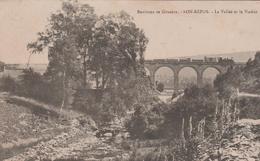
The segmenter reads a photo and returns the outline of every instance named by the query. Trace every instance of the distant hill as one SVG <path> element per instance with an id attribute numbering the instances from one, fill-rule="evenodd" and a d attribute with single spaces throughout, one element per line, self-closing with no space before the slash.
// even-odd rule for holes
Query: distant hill
<path id="1" fill-rule="evenodd" d="M 179 57 L 182 58 L 186 58 L 199 59 L 203 59 L 205 56 L 210 57 L 217 57 L 230 58 L 234 58 L 232 59 L 236 62 L 247 62 L 249 58 L 252 58 L 253 59 L 256 52 L 257 51 L 244 51 L 246 52 L 241 52 L 227 53 L 221 54 L 205 55 L 201 55 L 191 56 Z"/>
<path id="2" fill-rule="evenodd" d="M 222 54 L 204 55 L 189 56 L 181 57 L 178 58 L 185 58 L 200 59 L 204 59 L 205 56 L 210 57 L 215 57 L 232 58 L 236 62 L 247 62 L 249 58 L 254 58 L 256 51 L 245 51 L 247 52 L 242 52 L 226 53 Z M 4 74 L 5 75 L 10 75 L 15 77 L 19 76 L 22 72 L 23 71 L 21 70 L 26 68 L 26 64 L 6 64 L 6 68 L 4 73 L 0 73 L 0 76 Z M 43 74 L 47 68 L 47 64 L 30 64 L 29 66 L 33 68 L 35 71 L 40 73 Z M 164 71 L 163 70 L 161 74 L 168 74 L 168 73 Z M 186 73 L 186 75 L 190 75 L 190 73 Z M 175 56 L 174 58 L 176 58 Z M 169 59 L 171 59 L 170 57 Z"/>
<path id="3" fill-rule="evenodd" d="M 25 64 L 6 64 L 5 70 L 22 70 L 27 68 L 27 65 Z M 43 74 L 47 68 L 47 64 L 30 64 L 29 67 L 33 68 L 35 71 L 40 73 Z"/>

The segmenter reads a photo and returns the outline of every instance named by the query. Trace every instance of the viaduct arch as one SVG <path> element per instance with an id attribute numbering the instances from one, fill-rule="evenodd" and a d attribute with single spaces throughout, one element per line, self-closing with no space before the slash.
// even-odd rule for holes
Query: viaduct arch
<path id="1" fill-rule="evenodd" d="M 203 60 L 197 61 L 193 61 L 189 58 L 188 61 L 183 61 L 176 59 L 156 59 L 152 60 L 146 60 L 145 63 L 145 67 L 149 72 L 152 83 L 155 83 L 155 74 L 157 70 L 163 67 L 166 67 L 171 69 L 173 73 L 174 77 L 174 89 L 177 90 L 179 89 L 179 74 L 182 68 L 189 67 L 194 69 L 197 75 L 197 85 L 202 87 L 203 83 L 203 73 L 206 69 L 211 68 L 213 68 L 217 70 L 220 74 L 225 73 L 230 66 L 244 66 L 245 64 L 230 62 L 232 61 L 220 62 L 216 60 L 217 61 L 207 61 Z"/>

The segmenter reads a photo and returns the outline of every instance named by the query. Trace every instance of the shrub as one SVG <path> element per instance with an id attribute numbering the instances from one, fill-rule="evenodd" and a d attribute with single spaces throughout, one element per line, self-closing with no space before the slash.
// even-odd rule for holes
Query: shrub
<path id="1" fill-rule="evenodd" d="M 260 119 L 260 99 L 258 98 L 241 98 L 239 101 L 240 118 L 245 118 L 256 119 Z"/>
<path id="2" fill-rule="evenodd" d="M 171 107 L 169 111 L 165 114 L 165 121 L 162 127 L 168 136 L 176 138 L 184 136 L 187 139 L 191 133 L 196 132 L 196 127 L 197 128 L 200 121 L 205 119 L 207 123 L 205 126 L 212 125 L 207 122 L 209 120 L 210 122 L 213 115 L 214 117 L 214 111 L 218 102 L 217 95 L 212 86 L 207 86 L 200 88 L 196 86 L 192 86 L 185 89 L 183 97 L 180 98 L 175 102 L 169 105 Z"/>
<path id="3" fill-rule="evenodd" d="M 146 154 L 139 154 L 133 153 L 129 160 L 130 161 L 172 161 L 174 157 L 173 154 L 173 152 L 169 149 L 159 147 L 157 148 L 151 152 L 149 152 Z"/>
<path id="4" fill-rule="evenodd" d="M 3 76 L 0 81 L 1 88 L 3 91 L 10 92 L 14 93 L 15 92 L 17 87 L 18 87 L 18 85 L 15 79 L 8 75 L 9 76 Z"/>
<path id="5" fill-rule="evenodd" d="M 163 92 L 164 90 L 164 84 L 160 82 L 156 85 L 158 86 L 156 88 L 159 92 Z"/>
<path id="6" fill-rule="evenodd" d="M 123 116 L 125 115 L 127 110 L 125 109 L 127 108 L 124 101 L 117 92 L 110 89 L 105 90 L 97 89 L 78 89 L 76 93 L 74 95 L 74 100 L 72 105 L 74 109 L 85 113 L 92 117 L 98 124 L 101 124 L 112 121 L 113 119 L 117 117 Z"/>
<path id="7" fill-rule="evenodd" d="M 175 143 L 173 152 L 174 154 L 174 159 L 178 161 L 198 161 L 201 155 L 204 151 L 201 147 L 202 142 L 201 141 L 201 140 L 196 137 L 192 137 L 184 142 L 179 142 Z"/>
<path id="8" fill-rule="evenodd" d="M 198 139 L 194 137 L 195 138 L 190 139 L 185 142 L 177 140 L 171 141 L 169 141 L 167 146 L 162 146 L 158 147 L 152 151 L 147 153 L 141 154 L 135 151 L 133 152 L 131 157 L 130 157 L 129 161 L 176 161 L 199 161 L 200 156 L 205 152 L 204 148 L 201 148 L 202 144 L 201 140 Z"/>
<path id="9" fill-rule="evenodd" d="M 9 76 L 3 77 L 1 80 L 1 88 L 5 91 L 11 92 L 17 95 L 31 98 L 39 100 L 45 102 L 49 103 L 54 104 L 60 103 L 62 90 L 60 90 L 60 82 L 51 82 L 47 80 L 44 76 L 39 73 L 35 72 L 32 68 L 31 68 L 23 70 L 23 74 L 19 76 L 17 80 Z"/>
<path id="10" fill-rule="evenodd" d="M 23 70 L 23 74 L 19 76 L 19 82 L 21 87 L 19 91 L 16 91 L 21 95 L 30 97 L 40 99 L 42 98 L 41 94 L 44 93 L 47 88 L 42 86 L 44 86 L 44 84 L 43 79 L 41 75 L 33 70 L 34 69 L 31 68 Z"/>
<path id="11" fill-rule="evenodd" d="M 145 115 L 140 113 L 141 114 L 134 114 L 132 118 L 126 123 L 126 127 L 128 131 L 130 134 L 131 138 L 135 139 L 138 138 L 144 138 L 146 129 L 148 128 L 148 121 Z"/>
<path id="12" fill-rule="evenodd" d="M 164 121 L 164 117 L 163 113 L 168 110 L 167 109 L 167 105 L 162 103 L 155 103 L 157 104 L 145 105 L 147 106 L 140 105 L 136 105 L 136 108 L 134 113 L 132 117 L 127 121 L 126 126 L 126 127 L 129 132 L 131 137 L 135 139 L 138 138 L 155 139 L 160 138 L 160 127 L 163 123 Z"/>
<path id="13" fill-rule="evenodd" d="M 143 104 L 150 103 L 153 98 L 151 95 L 151 88 L 149 85 L 147 78 L 143 78 L 142 76 L 138 76 L 127 80 L 123 80 L 117 83 L 111 82 L 107 87 L 95 89 L 83 88 L 78 88 L 74 96 L 74 100 L 72 105 L 74 109 L 84 112 L 89 115 L 92 116 L 95 121 L 99 124 L 101 124 L 112 121 L 117 118 L 121 118 L 126 116 L 127 112 L 133 110 L 134 106 L 139 103 Z"/>

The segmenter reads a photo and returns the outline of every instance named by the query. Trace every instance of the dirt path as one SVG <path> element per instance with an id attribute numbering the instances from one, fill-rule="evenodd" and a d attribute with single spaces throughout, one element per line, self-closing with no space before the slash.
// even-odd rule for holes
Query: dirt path
<path id="1" fill-rule="evenodd" d="M 0 160 L 11 161 L 27 161 L 46 160 L 44 161 L 60 159 L 70 160 L 74 159 L 74 161 L 78 160 L 115 160 L 115 158 L 121 158 L 128 154 L 127 152 L 116 146 L 112 143 L 108 143 L 97 138 L 94 135 L 91 122 L 87 117 L 73 111 L 63 110 L 61 114 L 58 110 L 45 104 L 29 99 L 15 96 L 11 96 L 6 93 L 0 93 Z M 83 118 L 84 120 L 84 124 L 80 123 Z"/>
<path id="2" fill-rule="evenodd" d="M 24 101 L 23 104 L 17 100 L 12 98 L 16 96 L 11 96 L 7 93 L 2 93 L 1 91 L 0 96 L 0 160 L 6 159 L 24 152 L 26 148 L 36 145 L 40 142 L 49 140 L 53 137 L 69 130 L 69 121 L 64 121 L 59 119 L 57 114 L 34 104 Z"/>
<path id="3" fill-rule="evenodd" d="M 35 161 L 46 160 L 56 160 L 60 159 L 67 160 L 89 160 L 93 161 L 98 160 L 113 160 L 117 159 L 121 160 L 122 157 L 126 156 L 128 157 L 127 153 L 123 150 L 120 149 L 115 146 L 110 145 L 100 140 L 93 135 L 93 133 L 89 133 L 81 128 L 75 127 L 71 127 L 68 132 L 64 132 L 47 141 L 43 141 L 34 146 L 27 148 L 25 152 L 21 153 L 20 154 L 7 159 L 4 161 L 24 161 L 31 160 Z"/>
<path id="4" fill-rule="evenodd" d="M 260 95 L 259 94 L 255 94 L 243 92 L 239 92 L 238 95 L 238 97 L 256 97 L 260 98 Z"/>

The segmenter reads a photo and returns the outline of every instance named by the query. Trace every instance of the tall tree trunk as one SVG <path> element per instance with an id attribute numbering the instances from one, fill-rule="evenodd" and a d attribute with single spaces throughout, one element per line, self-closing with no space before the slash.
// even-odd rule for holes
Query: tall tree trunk
<path id="1" fill-rule="evenodd" d="M 30 53 L 30 54 L 27 61 L 26 68 L 28 68 L 30 64 L 30 58 L 31 60 L 32 53 Z"/>
<path id="2" fill-rule="evenodd" d="M 105 87 L 105 74 L 103 70 L 102 73 L 102 79 L 101 77 L 102 81 L 101 79 L 101 86 L 103 90 Z"/>
<path id="3" fill-rule="evenodd" d="M 185 143 L 185 138 L 184 133 L 185 135 L 185 128 L 184 130 L 185 126 L 185 118 L 183 116 L 182 121 L 181 134 L 181 138 Z"/>
<path id="4" fill-rule="evenodd" d="M 222 104 L 223 108 L 222 109 L 222 123 L 225 124 L 225 121 L 226 117 L 225 119 L 226 115 L 226 109 L 225 105 L 226 107 L 225 102 L 223 99 Z"/>
<path id="5" fill-rule="evenodd" d="M 225 125 L 224 126 L 225 122 L 225 103 L 223 99 L 222 102 L 222 106 L 220 120 L 220 133 L 222 137 L 223 133 Z"/>
<path id="6" fill-rule="evenodd" d="M 219 110 L 219 102 L 217 98 L 217 102 L 215 110 L 215 116 L 217 119 L 217 117 Z"/>
<path id="7" fill-rule="evenodd" d="M 203 120 L 202 129 L 202 136 L 204 140 L 205 134 L 205 126 L 206 118 L 204 116 Z"/>
<path id="8" fill-rule="evenodd" d="M 86 87 L 87 82 L 86 84 L 87 77 L 87 66 L 86 68 L 87 64 L 86 59 L 86 54 L 84 54 L 83 59 L 83 87 L 86 88 Z"/>
<path id="9" fill-rule="evenodd" d="M 96 83 L 96 87 L 98 90 L 99 86 L 99 81 L 97 71 L 95 75 Z"/>
<path id="10" fill-rule="evenodd" d="M 218 129 L 218 118 L 219 106 L 218 101 L 217 99 L 217 103 L 215 107 L 215 112 L 213 118 L 214 128 L 215 134 L 214 132 L 215 137 L 217 137 L 219 132 Z"/>
<path id="11" fill-rule="evenodd" d="M 60 113 L 62 111 L 65 105 L 66 97 L 67 93 L 66 95 L 67 90 L 66 92 L 67 88 L 67 87 L 66 83 L 67 85 L 66 78 L 66 72 L 64 69 L 63 74 L 63 94 L 62 101 L 60 109 Z"/>
<path id="12" fill-rule="evenodd" d="M 188 135 L 190 139 L 192 135 L 192 128 L 193 130 L 192 121 L 192 116 L 190 116 L 189 119 L 189 134 Z"/>
<path id="13" fill-rule="evenodd" d="M 238 102 L 237 101 L 239 100 L 235 100 L 234 105 L 233 118 L 233 122 L 237 121 L 239 118 L 239 112 L 237 106 Z"/>
<path id="14" fill-rule="evenodd" d="M 201 137 L 201 139 L 204 139 L 204 135 L 205 131 L 204 133 L 205 127 L 205 116 L 203 119 L 199 121 L 198 126 L 198 133 Z"/>

